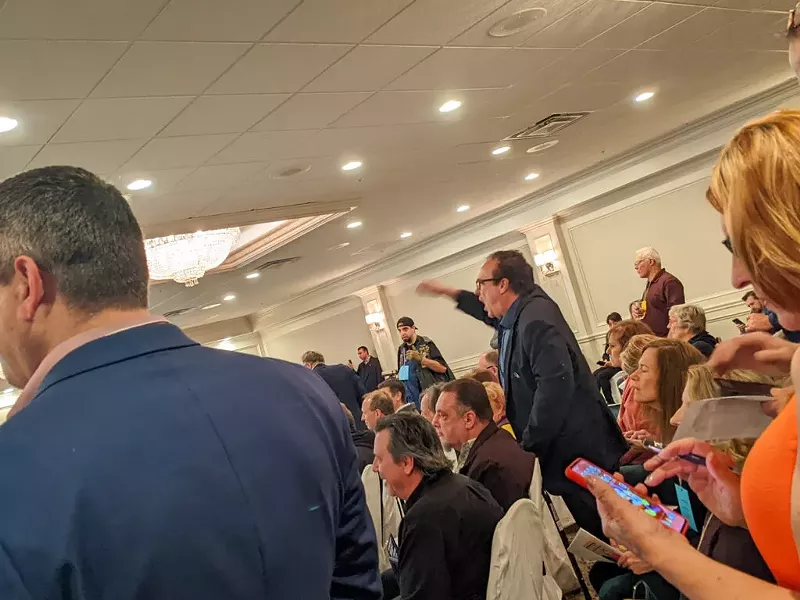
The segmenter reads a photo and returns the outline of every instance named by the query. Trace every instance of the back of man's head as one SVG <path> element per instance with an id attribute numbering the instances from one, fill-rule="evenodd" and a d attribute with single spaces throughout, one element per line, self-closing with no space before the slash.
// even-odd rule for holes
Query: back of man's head
<path id="1" fill-rule="evenodd" d="M 493 412 L 486 389 L 482 383 L 470 378 L 461 378 L 447 383 L 442 389 L 442 394 L 447 393 L 453 393 L 462 415 L 469 411 L 473 411 L 480 422 L 486 423 L 493 420 Z"/>
<path id="2" fill-rule="evenodd" d="M 8 285 L 15 276 L 15 258 L 22 256 L 30 257 L 42 271 L 51 275 L 55 283 L 55 290 L 69 309 L 93 315 L 107 309 L 146 309 L 148 304 L 148 271 L 142 233 L 128 203 L 117 189 L 86 170 L 76 167 L 54 166 L 27 171 L 0 183 L 0 285 Z"/>
<path id="3" fill-rule="evenodd" d="M 323 355 L 317 351 L 309 350 L 304 353 L 301 358 L 301 362 L 305 365 L 310 366 L 314 366 L 318 364 L 325 364 L 325 359 Z"/>
<path id="4" fill-rule="evenodd" d="M 476 368 L 469 373 L 466 377 L 477 381 L 481 383 L 496 382 L 497 380 L 496 376 L 490 371 L 488 369 Z"/>
<path id="5" fill-rule="evenodd" d="M 389 431 L 390 435 L 388 446 L 389 452 L 396 464 L 404 458 L 412 458 L 414 462 L 414 469 L 427 476 L 433 475 L 450 469 L 450 463 L 445 456 L 441 442 L 432 424 L 416 413 L 403 411 L 378 419 L 375 429 L 376 435 L 383 431 Z"/>
<path id="6" fill-rule="evenodd" d="M 388 394 L 385 389 L 377 389 L 365 395 L 365 397 L 369 410 L 374 411 L 380 410 L 383 416 L 395 413 L 391 397 Z"/>
<path id="7" fill-rule="evenodd" d="M 383 381 L 379 384 L 377 389 L 382 389 L 387 391 L 393 399 L 399 394 L 398 405 L 405 404 L 405 385 L 400 381 L 396 379 L 391 379 Z"/>
<path id="8" fill-rule="evenodd" d="M 492 253 L 487 259 L 496 262 L 493 275 L 496 280 L 500 280 L 504 278 L 508 280 L 510 289 L 519 296 L 523 296 L 528 294 L 534 290 L 535 284 L 532 267 L 520 252 L 515 250 L 505 250 Z"/>

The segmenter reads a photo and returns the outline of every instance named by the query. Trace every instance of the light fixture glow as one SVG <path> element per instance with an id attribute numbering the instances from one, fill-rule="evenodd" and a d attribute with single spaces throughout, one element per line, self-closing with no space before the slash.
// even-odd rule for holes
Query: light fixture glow
<path id="1" fill-rule="evenodd" d="M 228 302 L 232 301 L 236 299 L 236 295 L 232 294 L 229 294 L 223 297 L 223 301 Z"/>
<path id="2" fill-rule="evenodd" d="M 468 205 L 461 205 L 457 207 L 456 211 L 459 212 L 459 213 L 468 211 L 470 208 L 470 206 Z"/>
<path id="3" fill-rule="evenodd" d="M 221 303 L 216 303 L 212 304 L 202 307 L 202 310 L 208 310 L 216 308 L 221 306 Z"/>
<path id="4" fill-rule="evenodd" d="M 236 346 L 232 342 L 230 338 L 226 338 L 217 344 L 217 348 L 222 350 L 231 351 L 236 351 Z"/>
<path id="5" fill-rule="evenodd" d="M 510 146 L 502 146 L 492 150 L 492 155 L 500 155 L 505 153 L 509 151 L 511 148 Z"/>
<path id="6" fill-rule="evenodd" d="M 462 102 L 458 100 L 450 100 L 442 104 L 439 108 L 439 112 L 445 113 L 454 111 L 461 107 Z"/>
<path id="7" fill-rule="evenodd" d="M 256 272 L 253 272 L 246 275 L 246 279 L 256 279 L 260 277 L 260 273 Z"/>
<path id="8" fill-rule="evenodd" d="M 342 166 L 341 169 L 344 171 L 351 171 L 357 169 L 361 167 L 363 163 L 360 161 L 350 161 Z"/>
<path id="9" fill-rule="evenodd" d="M 635 97 L 635 101 L 638 102 L 643 102 L 648 100 L 654 97 L 655 93 L 650 91 L 646 92 L 644 92 L 639 94 Z"/>
<path id="10" fill-rule="evenodd" d="M 354 229 L 362 226 L 362 222 L 360 221 L 352 221 L 346 225 L 346 228 L 350 229 Z"/>
<path id="11" fill-rule="evenodd" d="M 523 178 L 527 181 L 531 181 L 536 179 L 540 176 L 539 175 L 538 173 L 533 172 L 528 174 Z"/>
<path id="12" fill-rule="evenodd" d="M 148 188 L 152 185 L 152 181 L 145 179 L 136 179 L 126 186 L 128 190 L 136 191 Z"/>
<path id="13" fill-rule="evenodd" d="M 18 125 L 18 120 L 8 117 L 0 117 L 0 134 L 15 129 Z"/>
<path id="14" fill-rule="evenodd" d="M 406 239 L 412 236 L 412 232 L 405 232 L 401 234 L 400 238 L 402 239 Z"/>

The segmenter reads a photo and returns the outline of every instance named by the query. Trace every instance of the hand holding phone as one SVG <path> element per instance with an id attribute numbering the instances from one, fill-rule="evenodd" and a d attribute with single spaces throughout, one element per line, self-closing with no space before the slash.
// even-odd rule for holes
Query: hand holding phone
<path id="1" fill-rule="evenodd" d="M 565 471 L 566 477 L 582 486 L 587 487 L 586 478 L 591 477 L 596 477 L 611 486 L 617 495 L 659 521 L 662 525 L 684 535 L 688 527 L 688 521 L 679 513 L 638 493 L 629 484 L 616 480 L 612 474 L 604 470 L 585 459 L 578 458 Z"/>

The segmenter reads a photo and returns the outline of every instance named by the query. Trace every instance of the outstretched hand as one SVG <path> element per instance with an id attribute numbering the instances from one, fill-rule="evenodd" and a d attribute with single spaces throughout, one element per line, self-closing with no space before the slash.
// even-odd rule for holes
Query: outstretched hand
<path id="1" fill-rule="evenodd" d="M 793 355 L 800 345 L 792 343 L 765 333 L 751 333 L 718 343 L 708 362 L 707 366 L 719 375 L 735 369 L 741 369 L 752 370 L 773 375 L 787 375 L 790 370 L 790 366 Z"/>
<path id="2" fill-rule="evenodd" d="M 689 438 L 671 443 L 657 455 L 644 463 L 645 469 L 652 472 L 644 482 L 649 486 L 655 486 L 667 479 L 678 476 L 687 481 L 702 503 L 723 522 L 732 526 L 742 526 L 744 522 L 740 491 L 740 476 L 732 471 L 734 464 L 732 459 L 725 453 L 705 442 Z M 683 459 L 679 456 L 693 454 L 706 459 L 706 465 L 698 465 Z"/>
<path id="3" fill-rule="evenodd" d="M 443 295 L 455 298 L 460 290 L 447 286 L 436 280 L 424 280 L 416 287 L 416 292 L 422 295 L 441 296 Z"/>

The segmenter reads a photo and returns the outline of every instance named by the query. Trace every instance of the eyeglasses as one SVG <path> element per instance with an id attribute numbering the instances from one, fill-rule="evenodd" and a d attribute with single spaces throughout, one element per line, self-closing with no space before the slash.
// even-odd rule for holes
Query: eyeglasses
<path id="1" fill-rule="evenodd" d="M 799 27 L 800 27 L 800 23 L 797 22 L 797 17 L 798 9 L 800 9 L 800 2 L 794 8 L 789 11 L 787 26 L 787 34 L 791 33 Z"/>
<path id="2" fill-rule="evenodd" d="M 475 283 L 476 283 L 476 289 L 481 289 L 484 284 L 490 282 L 496 283 L 500 281 L 500 279 L 498 278 L 488 278 L 484 279 L 477 279 Z"/>
<path id="3" fill-rule="evenodd" d="M 726 237 L 721 243 L 731 254 L 735 254 L 734 251 L 730 237 Z"/>

